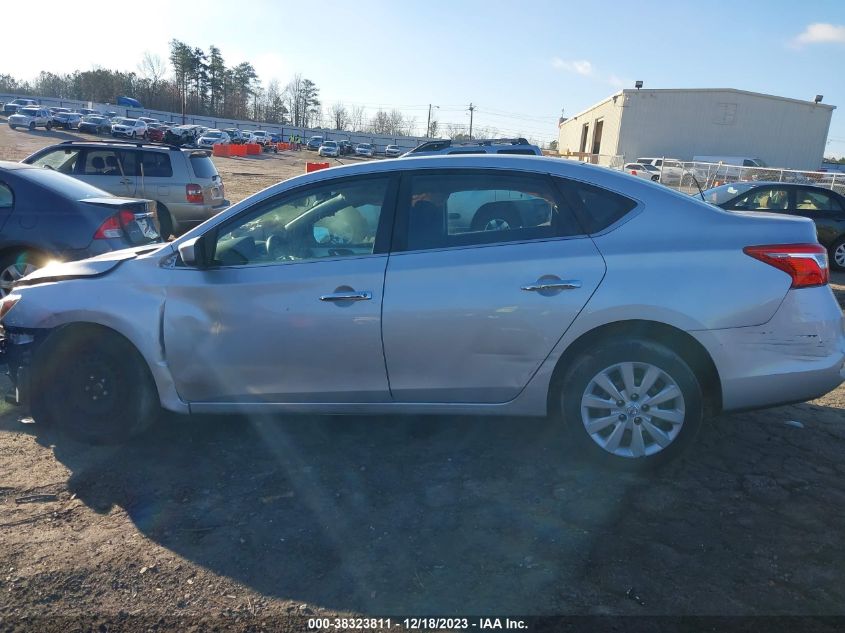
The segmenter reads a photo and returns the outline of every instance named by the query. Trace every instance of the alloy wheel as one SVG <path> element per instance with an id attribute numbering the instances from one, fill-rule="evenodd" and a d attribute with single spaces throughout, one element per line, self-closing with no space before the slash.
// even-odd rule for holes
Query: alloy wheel
<path id="1" fill-rule="evenodd" d="M 834 252 L 834 261 L 839 268 L 845 268 L 845 241 L 837 246 Z"/>
<path id="2" fill-rule="evenodd" d="M 0 271 L 0 297 L 6 296 L 11 290 L 15 282 L 38 269 L 36 266 L 28 262 L 17 262 Z"/>
<path id="3" fill-rule="evenodd" d="M 484 231 L 510 230 L 511 227 L 508 221 L 502 218 L 491 218 L 484 226 Z"/>
<path id="4" fill-rule="evenodd" d="M 592 440 L 604 450 L 616 456 L 631 458 L 651 456 L 665 449 L 678 437 L 685 419 L 685 401 L 681 390 L 676 381 L 662 369 L 648 363 L 638 362 L 624 362 L 609 367 L 596 374 L 588 384 L 581 398 L 581 417 L 584 428 Z"/>

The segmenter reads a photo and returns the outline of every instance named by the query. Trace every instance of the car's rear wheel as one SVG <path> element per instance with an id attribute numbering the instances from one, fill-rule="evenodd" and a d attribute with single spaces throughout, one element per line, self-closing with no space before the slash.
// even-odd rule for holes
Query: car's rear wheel
<path id="1" fill-rule="evenodd" d="M 831 268 L 840 271 L 845 271 L 845 236 L 834 243 L 829 250 Z"/>
<path id="2" fill-rule="evenodd" d="M 23 250 L 19 251 L 10 252 L 0 256 L 0 297 L 3 297 L 10 293 L 15 282 L 38 269 L 43 265 L 44 260 L 43 256 L 35 252 Z"/>
<path id="3" fill-rule="evenodd" d="M 138 434 L 154 423 L 160 410 L 156 388 L 145 362 L 135 348 L 122 336 L 99 326 L 75 325 L 55 331 L 42 345 L 33 360 L 31 405 L 33 417 L 37 423 L 56 428 L 77 439 L 95 444 L 117 443 Z"/>
<path id="4" fill-rule="evenodd" d="M 631 470 L 647 469 L 662 464 L 680 454 L 694 439 L 703 421 L 704 411 L 702 390 L 696 375 L 684 359 L 668 347 L 646 339 L 619 339 L 605 341 L 593 346 L 573 361 L 560 384 L 560 410 L 573 438 L 588 455 L 611 466 Z"/>

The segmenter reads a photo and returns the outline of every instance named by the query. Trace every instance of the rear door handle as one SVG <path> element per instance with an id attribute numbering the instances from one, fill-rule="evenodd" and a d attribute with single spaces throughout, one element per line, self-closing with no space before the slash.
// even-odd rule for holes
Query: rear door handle
<path id="1" fill-rule="evenodd" d="M 579 280 L 558 280 L 556 281 L 539 281 L 533 284 L 526 285 L 521 287 L 522 290 L 527 291 L 540 292 L 544 291 L 567 290 L 581 288 L 582 284 Z"/>
<path id="2" fill-rule="evenodd" d="M 322 295 L 318 298 L 322 301 L 331 302 L 356 301 L 372 300 L 372 293 L 369 291 L 343 291 L 341 292 L 335 292 L 330 294 Z"/>

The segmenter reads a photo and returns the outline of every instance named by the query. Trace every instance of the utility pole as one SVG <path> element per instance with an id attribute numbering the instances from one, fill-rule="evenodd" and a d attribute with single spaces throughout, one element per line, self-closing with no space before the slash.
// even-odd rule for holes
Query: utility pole
<path id="1" fill-rule="evenodd" d="M 432 104 L 429 104 L 428 109 L 428 115 L 425 136 L 428 137 L 430 136 L 430 127 L 431 115 L 432 107 L 440 109 L 439 108 L 439 106 L 432 106 Z"/>
<path id="2" fill-rule="evenodd" d="M 470 118 L 469 133 L 469 140 L 472 140 L 472 136 L 473 116 L 473 112 L 476 107 L 471 102 L 469 105 Z"/>

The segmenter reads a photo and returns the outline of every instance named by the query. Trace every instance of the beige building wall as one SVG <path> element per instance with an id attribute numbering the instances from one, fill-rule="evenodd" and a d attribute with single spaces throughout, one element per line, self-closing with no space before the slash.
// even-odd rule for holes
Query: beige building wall
<path id="1" fill-rule="evenodd" d="M 594 133 L 598 122 L 603 121 L 598 154 L 621 154 L 627 162 L 642 156 L 664 156 L 687 160 L 699 155 L 743 156 L 760 158 L 772 166 L 800 169 L 817 169 L 822 161 L 834 106 L 731 89 L 623 90 L 561 124 L 559 128 L 559 151 L 581 152 L 584 129 L 587 125 L 586 151 L 591 152 L 596 148 Z"/>

